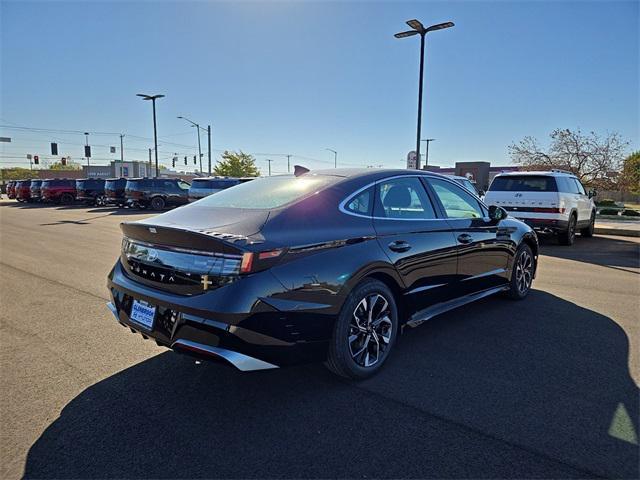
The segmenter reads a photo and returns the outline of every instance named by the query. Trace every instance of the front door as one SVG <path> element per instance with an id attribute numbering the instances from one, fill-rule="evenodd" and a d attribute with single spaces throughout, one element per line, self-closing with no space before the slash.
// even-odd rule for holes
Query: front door
<path id="1" fill-rule="evenodd" d="M 510 254 L 513 249 L 509 228 L 501 227 L 500 222 L 491 221 L 488 217 L 488 211 L 475 197 L 452 181 L 436 178 L 428 178 L 427 182 L 437 199 L 438 206 L 446 216 L 448 222 L 451 226 L 458 245 L 458 262 L 457 275 L 460 294 L 470 294 L 507 283 L 509 274 L 508 270 Z"/>
<path id="2" fill-rule="evenodd" d="M 424 186 L 418 177 L 403 176 L 379 181 L 376 185 L 374 208 L 374 225 L 380 245 L 396 268 L 406 287 L 406 298 L 412 310 L 418 310 L 452 297 L 451 283 L 456 281 L 456 240 L 446 220 L 438 217 L 436 210 Z"/>

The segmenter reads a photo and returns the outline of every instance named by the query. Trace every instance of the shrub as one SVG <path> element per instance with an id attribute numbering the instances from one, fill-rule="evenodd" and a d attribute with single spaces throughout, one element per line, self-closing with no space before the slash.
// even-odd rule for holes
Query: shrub
<path id="1" fill-rule="evenodd" d="M 596 205 L 599 206 L 616 206 L 616 202 L 612 199 L 604 199 L 596 202 Z"/>
<path id="2" fill-rule="evenodd" d="M 640 216 L 640 212 L 630 209 L 626 209 L 621 212 L 622 215 L 627 216 L 639 217 Z"/>
<path id="3" fill-rule="evenodd" d="M 617 209 L 605 208 L 603 210 L 602 208 L 599 212 L 600 215 L 618 215 L 618 211 Z"/>

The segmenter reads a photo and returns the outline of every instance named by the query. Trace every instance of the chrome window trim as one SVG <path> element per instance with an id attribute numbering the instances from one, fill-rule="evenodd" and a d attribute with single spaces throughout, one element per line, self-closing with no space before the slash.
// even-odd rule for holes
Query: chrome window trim
<path id="1" fill-rule="evenodd" d="M 485 207 L 488 212 L 488 208 L 481 199 L 458 183 L 451 179 L 444 177 L 425 174 L 409 174 L 405 175 L 396 175 L 377 180 L 362 187 L 350 194 L 339 204 L 338 208 L 341 213 L 357 217 L 375 220 L 408 221 L 441 221 L 466 219 L 464 218 L 451 218 L 447 217 L 443 218 L 423 219 L 387 218 L 389 217 L 377 217 L 373 215 L 365 215 L 352 212 L 346 209 L 346 204 L 363 191 L 381 182 L 401 178 L 434 178 L 446 181 L 461 189 L 466 192 L 471 194 L 477 200 L 480 205 Z M 487 217 L 482 217 L 486 221 L 491 220 Z"/>

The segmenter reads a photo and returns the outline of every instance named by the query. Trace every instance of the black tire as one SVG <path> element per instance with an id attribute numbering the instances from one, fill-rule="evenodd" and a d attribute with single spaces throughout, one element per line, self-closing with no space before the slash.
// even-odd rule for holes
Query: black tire
<path id="1" fill-rule="evenodd" d="M 156 211 L 164 209 L 166 204 L 164 198 L 160 197 L 154 197 L 151 199 L 150 206 L 151 208 Z"/>
<path id="2" fill-rule="evenodd" d="M 72 204 L 74 200 L 74 196 L 68 193 L 65 193 L 61 195 L 60 199 L 60 203 L 66 205 Z"/>
<path id="3" fill-rule="evenodd" d="M 588 238 L 593 236 L 594 232 L 595 224 L 595 212 L 594 210 L 591 214 L 589 226 L 582 229 L 580 231 L 581 236 L 584 237 Z"/>
<path id="4" fill-rule="evenodd" d="M 338 375 L 346 378 L 359 380 L 369 377 L 379 371 L 387 359 L 394 344 L 398 330 L 398 314 L 393 293 L 383 282 L 373 279 L 365 279 L 354 288 L 345 301 L 336 321 L 332 338 L 330 342 L 327 360 L 325 364 L 329 370 Z M 357 317 L 361 317 L 362 322 L 358 322 Z M 370 317 L 372 321 L 363 321 Z M 369 316 L 369 308 L 373 314 Z"/>
<path id="5" fill-rule="evenodd" d="M 570 246 L 574 244 L 576 231 L 577 218 L 575 214 L 571 214 L 568 226 L 566 231 L 559 233 L 558 238 L 561 245 Z"/>
<path id="6" fill-rule="evenodd" d="M 509 290 L 507 292 L 508 297 L 515 300 L 521 300 L 525 298 L 530 291 L 535 271 L 535 260 L 531 248 L 526 244 L 521 244 L 514 257 Z"/>

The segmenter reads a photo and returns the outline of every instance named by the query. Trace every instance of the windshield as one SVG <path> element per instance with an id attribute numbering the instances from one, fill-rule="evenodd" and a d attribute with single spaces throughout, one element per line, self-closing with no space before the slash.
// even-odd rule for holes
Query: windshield
<path id="1" fill-rule="evenodd" d="M 196 204 L 203 206 L 235 208 L 260 209 L 270 209 L 277 208 L 317 192 L 338 181 L 341 177 L 311 175 L 299 177 L 284 175 L 280 176 L 264 177 L 226 189 L 200 200 Z"/>
<path id="2" fill-rule="evenodd" d="M 557 186 L 554 178 L 550 176 L 538 175 L 521 175 L 519 176 L 513 175 L 507 176 L 499 176 L 495 177 L 489 188 L 489 191 L 510 191 L 533 192 L 553 192 L 557 191 Z"/>

